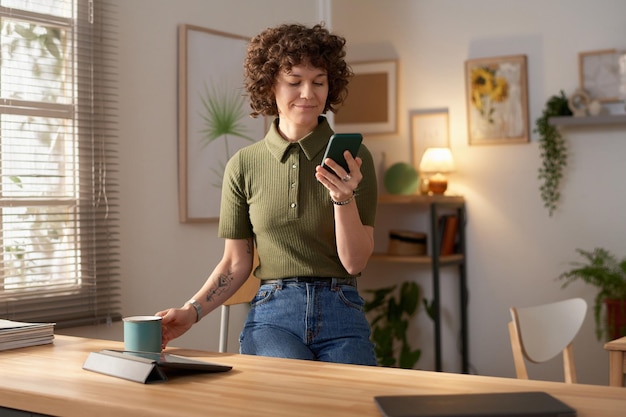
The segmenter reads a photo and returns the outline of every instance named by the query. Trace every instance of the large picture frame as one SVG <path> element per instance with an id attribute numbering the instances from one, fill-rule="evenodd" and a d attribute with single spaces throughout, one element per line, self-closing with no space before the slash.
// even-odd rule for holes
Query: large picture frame
<path id="1" fill-rule="evenodd" d="M 588 94 L 591 99 L 603 102 L 614 102 L 619 101 L 620 78 L 619 59 L 625 52 L 612 49 L 590 51 L 578 53 L 579 69 L 579 79 L 580 87 Z"/>
<path id="2" fill-rule="evenodd" d="M 379 61 L 357 62 L 349 64 L 355 74 L 348 87 L 349 93 L 345 101 L 334 116 L 335 130 L 339 132 L 357 132 L 365 134 L 385 134 L 397 132 L 397 60 L 392 60 Z"/>
<path id="3" fill-rule="evenodd" d="M 468 140 L 470 145 L 491 144 L 503 144 L 526 143 L 530 141 L 528 112 L 527 59 L 526 55 L 517 55 L 466 60 L 465 65 L 468 128 Z"/>
<path id="4" fill-rule="evenodd" d="M 226 163 L 237 150 L 262 138 L 265 130 L 264 118 L 253 119 L 249 117 L 250 107 L 243 90 L 243 63 L 250 38 L 182 23 L 178 29 L 178 145 L 179 221 L 185 223 L 214 221 L 219 218 L 223 174 Z M 217 124 L 218 113 L 225 111 L 233 116 L 231 125 Z"/>
<path id="5" fill-rule="evenodd" d="M 437 109 L 429 109 L 411 110 L 409 113 L 409 126 L 411 141 L 411 152 L 413 165 L 418 172 L 419 166 L 423 155 L 426 149 L 432 147 L 450 147 L 449 134 L 449 113 L 447 108 L 439 108 Z"/>

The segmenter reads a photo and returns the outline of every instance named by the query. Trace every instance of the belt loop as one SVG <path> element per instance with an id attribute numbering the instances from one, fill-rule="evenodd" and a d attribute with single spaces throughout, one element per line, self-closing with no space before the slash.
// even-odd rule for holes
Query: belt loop
<path id="1" fill-rule="evenodd" d="M 284 283 L 283 279 L 277 279 L 275 284 L 275 288 L 282 290 L 284 285 Z"/>
<path id="2" fill-rule="evenodd" d="M 331 280 L 331 290 L 336 290 L 338 286 L 337 282 L 337 278 L 334 278 L 334 276 Z"/>

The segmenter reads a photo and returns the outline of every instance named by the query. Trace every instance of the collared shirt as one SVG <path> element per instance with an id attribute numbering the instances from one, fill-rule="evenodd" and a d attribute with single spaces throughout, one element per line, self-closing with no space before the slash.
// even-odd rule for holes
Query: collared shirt
<path id="1" fill-rule="evenodd" d="M 297 276 L 350 277 L 338 258 L 335 236 L 334 211 L 328 191 L 315 177 L 315 167 L 321 163 L 325 148 L 333 132 L 325 118 L 321 117 L 315 130 L 297 142 L 291 143 L 280 137 L 275 120 L 264 139 L 241 149 L 230 159 L 225 168 L 218 235 L 223 238 L 234 239 L 254 238 L 260 262 L 254 274 L 261 279 L 273 279 Z M 361 220 L 364 225 L 374 226 L 377 206 L 377 183 L 373 159 L 365 145 L 361 145 L 358 155 L 363 161 L 361 168 L 363 178 L 356 191 L 356 201 Z"/>

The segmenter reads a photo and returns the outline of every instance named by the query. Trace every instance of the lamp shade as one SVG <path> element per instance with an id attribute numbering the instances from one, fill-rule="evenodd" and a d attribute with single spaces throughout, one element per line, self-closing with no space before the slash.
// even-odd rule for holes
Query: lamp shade
<path id="1" fill-rule="evenodd" d="M 423 155 L 420 163 L 419 170 L 424 173 L 446 173 L 454 171 L 454 161 L 450 149 L 446 147 L 434 147 L 432 148 L 427 148 Z"/>

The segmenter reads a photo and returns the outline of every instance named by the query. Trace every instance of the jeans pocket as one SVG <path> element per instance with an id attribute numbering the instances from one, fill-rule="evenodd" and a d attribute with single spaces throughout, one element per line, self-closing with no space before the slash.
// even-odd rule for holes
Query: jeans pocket
<path id="1" fill-rule="evenodd" d="M 341 301 L 346 305 L 359 311 L 364 311 L 364 299 L 359 295 L 358 291 L 355 287 L 347 286 L 338 286 L 336 292 Z"/>
<path id="2" fill-rule="evenodd" d="M 250 303 L 251 307 L 255 307 L 263 304 L 269 301 L 272 297 L 276 290 L 276 287 L 272 285 L 265 285 L 260 287 L 259 291 L 257 293 Z"/>

